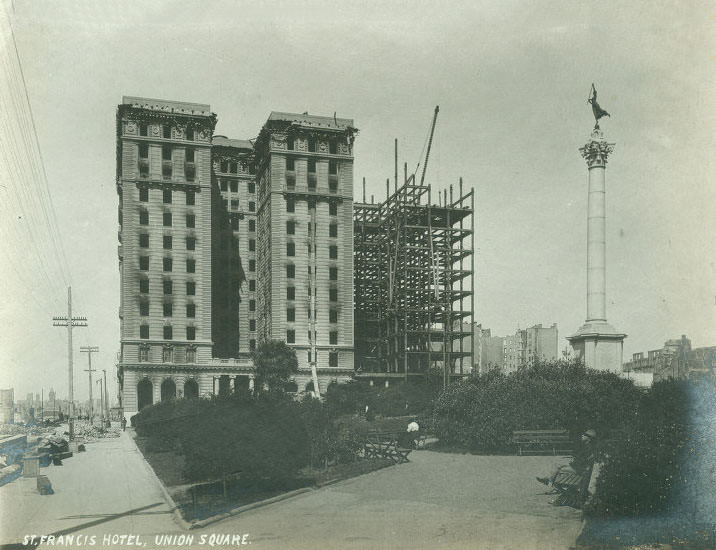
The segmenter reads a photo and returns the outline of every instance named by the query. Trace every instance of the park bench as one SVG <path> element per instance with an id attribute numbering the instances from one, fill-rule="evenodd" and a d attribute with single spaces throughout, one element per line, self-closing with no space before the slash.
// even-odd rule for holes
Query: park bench
<path id="1" fill-rule="evenodd" d="M 558 454 L 571 454 L 573 447 L 573 443 L 570 438 L 567 430 L 556 430 L 524 430 L 514 431 L 512 435 L 512 443 L 516 445 L 518 454 L 521 456 L 525 454 L 539 454 L 548 452 L 556 456 Z"/>
<path id="2" fill-rule="evenodd" d="M 562 472 L 558 473 L 553 483 L 553 487 L 560 495 L 551 503 L 557 506 L 569 506 L 575 508 L 582 508 L 589 495 L 588 489 L 590 484 L 593 470 L 593 462 L 583 473 L 567 472 Z"/>
<path id="3" fill-rule="evenodd" d="M 397 464 L 409 461 L 408 457 L 412 450 L 404 448 L 398 446 L 398 439 L 394 433 L 388 433 L 372 432 L 367 435 L 364 444 L 364 458 L 387 458 Z"/>

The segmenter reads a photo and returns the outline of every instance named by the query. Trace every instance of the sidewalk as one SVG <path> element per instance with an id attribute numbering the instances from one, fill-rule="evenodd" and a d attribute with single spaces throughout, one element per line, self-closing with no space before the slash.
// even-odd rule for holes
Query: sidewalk
<path id="1" fill-rule="evenodd" d="M 119 438 L 102 439 L 86 444 L 86 451 L 63 461 L 63 466 L 51 466 L 41 469 L 41 473 L 49 478 L 55 494 L 42 496 L 36 491 L 36 478 L 21 478 L 0 488 L 0 544 L 21 543 L 25 535 L 35 535 L 80 532 L 86 535 L 97 535 L 100 546 L 103 534 L 113 533 L 126 534 L 145 534 L 179 532 L 179 528 L 175 523 L 158 484 L 132 440 L 129 432 L 123 432 Z"/>

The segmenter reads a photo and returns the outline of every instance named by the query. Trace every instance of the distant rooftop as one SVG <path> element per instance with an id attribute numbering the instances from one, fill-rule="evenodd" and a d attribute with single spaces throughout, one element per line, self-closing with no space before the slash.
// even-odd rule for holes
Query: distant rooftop
<path id="1" fill-rule="evenodd" d="M 242 149 L 247 149 L 252 150 L 253 146 L 252 142 L 248 140 L 236 139 L 230 139 L 225 136 L 221 135 L 214 135 L 212 140 L 212 144 L 218 146 L 230 147 Z"/>
<path id="2" fill-rule="evenodd" d="M 211 112 L 210 105 L 204 104 L 185 102 L 166 100 L 138 97 L 128 96 L 123 96 L 122 103 L 133 107 L 158 111 L 191 115 L 196 115 L 211 116 Z"/>
<path id="3" fill-rule="evenodd" d="M 301 114 L 278 112 L 272 111 L 269 117 L 268 121 L 285 121 L 304 126 L 323 128 L 343 129 L 355 127 L 353 119 L 336 118 L 328 116 L 321 116 L 305 114 Z"/>

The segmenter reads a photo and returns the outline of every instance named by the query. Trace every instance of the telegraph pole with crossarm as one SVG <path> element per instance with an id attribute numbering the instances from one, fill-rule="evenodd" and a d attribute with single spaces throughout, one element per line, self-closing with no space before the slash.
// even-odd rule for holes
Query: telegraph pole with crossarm
<path id="1" fill-rule="evenodd" d="M 68 335 L 68 355 L 69 399 L 69 411 L 68 409 L 70 441 L 74 439 L 74 404 L 73 397 L 73 358 L 72 335 L 72 329 L 75 327 L 87 327 L 87 317 L 72 317 L 72 310 L 71 287 L 68 287 L 68 313 L 66 317 L 57 316 L 53 318 L 53 326 L 62 326 L 67 327 Z"/>
<path id="2" fill-rule="evenodd" d="M 90 423 L 92 422 L 93 416 L 92 384 L 92 372 L 96 372 L 96 369 L 92 369 L 91 360 L 92 353 L 100 352 L 98 346 L 85 346 L 80 348 L 80 352 L 84 352 L 88 354 L 88 358 L 89 368 L 84 371 L 89 373 L 89 413 Z"/>

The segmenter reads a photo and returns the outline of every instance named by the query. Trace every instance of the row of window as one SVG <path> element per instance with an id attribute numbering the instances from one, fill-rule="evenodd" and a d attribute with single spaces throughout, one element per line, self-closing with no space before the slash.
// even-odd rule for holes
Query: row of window
<path id="1" fill-rule="evenodd" d="M 329 288 L 329 302 L 338 302 L 338 289 L 333 287 Z M 286 297 L 287 300 L 295 300 L 295 292 L 296 288 L 293 286 L 289 286 L 285 289 L 287 290 Z M 309 287 L 309 293 L 309 297 L 311 294 L 311 289 Z"/>
<path id="2" fill-rule="evenodd" d="M 149 271 L 149 256 L 139 256 L 139 267 L 141 271 Z M 190 258 L 186 260 L 186 273 L 195 273 L 196 269 L 196 259 Z M 165 257 L 163 260 L 163 271 L 169 272 L 173 271 L 173 259 L 169 257 Z M 148 292 L 148 279 L 140 279 L 140 292 Z M 146 290 L 142 289 L 146 288 Z"/>
<path id="3" fill-rule="evenodd" d="M 287 242 L 286 248 L 286 252 L 287 256 L 291 257 L 295 256 L 295 242 Z M 338 259 L 338 248 L 334 245 L 329 245 L 329 259 Z M 308 246 L 308 250 L 309 254 L 312 252 L 310 243 Z M 310 265 L 309 267 L 309 273 L 310 271 Z"/>
<path id="4" fill-rule="evenodd" d="M 164 346 L 162 353 L 162 362 L 167 363 L 173 362 L 174 358 L 174 349 L 170 346 Z M 139 362 L 149 362 L 149 345 L 143 343 L 139 348 Z M 196 363 L 196 350 L 194 345 L 186 349 L 185 353 L 186 363 Z"/>
<path id="5" fill-rule="evenodd" d="M 335 139 L 331 139 L 329 142 L 329 154 L 338 154 L 338 141 Z M 317 152 L 317 140 L 314 138 L 308 138 L 307 142 L 308 148 L 308 152 Z M 287 137 L 287 150 L 295 150 L 295 137 Z"/>
<path id="6" fill-rule="evenodd" d="M 193 189 L 189 189 L 185 191 L 185 203 L 187 206 L 191 206 L 195 205 L 195 193 Z M 171 204 L 173 202 L 172 189 L 163 189 L 163 203 L 167 204 Z M 139 189 L 139 200 L 142 202 L 149 202 L 149 189 L 145 187 Z"/>
<path id="7" fill-rule="evenodd" d="M 296 332 L 293 328 L 286 331 L 286 343 L 296 343 Z M 338 345 L 338 331 L 329 331 L 329 345 Z M 308 333 L 308 340 L 311 341 L 312 337 L 311 330 Z"/>
<path id="8" fill-rule="evenodd" d="M 227 173 L 238 174 L 238 163 L 235 161 L 222 160 L 220 164 L 220 172 Z M 255 167 L 252 163 L 248 163 L 247 162 L 248 166 L 244 165 L 244 170 L 248 169 L 249 174 L 255 174 Z"/>
<path id="9" fill-rule="evenodd" d="M 219 182 L 220 189 L 222 192 L 226 192 L 230 190 L 231 192 L 236 193 L 238 192 L 238 180 L 232 180 L 220 179 Z M 247 190 L 250 195 L 255 193 L 255 180 L 251 180 L 247 182 Z"/>
<path id="10" fill-rule="evenodd" d="M 295 318 L 296 310 L 293 306 L 286 309 L 287 318 L 287 322 L 295 322 Z M 338 311 L 334 309 L 329 309 L 329 323 L 333 324 L 338 323 Z M 310 309 L 307 311 L 309 320 L 311 317 L 311 310 Z"/>
<path id="11" fill-rule="evenodd" d="M 163 317 L 173 317 L 173 304 L 170 302 L 165 302 L 163 305 Z M 196 318 L 196 305 L 191 303 L 186 305 L 186 318 Z M 149 316 L 149 302 L 143 300 L 140 304 L 140 316 Z"/>
<path id="12" fill-rule="evenodd" d="M 163 279 L 163 294 L 168 295 L 173 295 L 174 286 L 171 279 Z M 193 281 L 186 281 L 186 295 L 192 296 L 196 295 L 196 283 Z M 149 280 L 145 278 L 140 278 L 140 293 L 149 293 Z M 140 257 L 140 269 L 142 269 L 142 258 L 146 258 L 147 262 L 147 270 L 148 268 L 148 257 Z"/>
<path id="13" fill-rule="evenodd" d="M 171 125 L 165 124 L 161 125 L 162 129 L 162 135 L 164 139 L 171 139 Z M 195 131 L 193 127 L 188 126 L 186 129 L 185 139 L 189 141 L 195 141 Z M 139 123 L 139 136 L 148 136 L 148 123 Z"/>
<path id="14" fill-rule="evenodd" d="M 163 339 L 168 340 L 173 339 L 173 327 L 170 325 L 163 325 Z M 196 327 L 192 326 L 186 326 L 186 340 L 196 340 Z M 149 339 L 149 324 L 140 324 L 140 339 Z"/>
<path id="15" fill-rule="evenodd" d="M 140 225 L 149 225 L 149 211 L 144 209 L 139 211 L 139 221 Z M 163 226 L 168 227 L 172 227 L 173 223 L 173 218 L 171 212 L 163 212 L 162 216 L 163 222 Z M 195 228 L 196 218 L 194 214 L 188 213 L 190 214 L 186 214 L 185 223 L 186 228 Z"/>
<path id="16" fill-rule="evenodd" d="M 229 202 L 229 199 L 223 199 L 223 203 L 226 210 L 229 210 L 229 205 L 231 205 L 231 210 L 238 210 L 239 206 L 239 201 L 235 199 Z M 255 212 L 256 208 L 254 201 L 249 201 L 248 206 L 249 212 Z"/>
<path id="17" fill-rule="evenodd" d="M 288 198 L 286 201 L 286 212 L 292 213 L 295 212 L 295 200 Z M 338 212 L 337 203 L 335 202 L 329 202 L 329 216 L 337 216 Z"/>
<path id="18" fill-rule="evenodd" d="M 295 278 L 295 264 L 286 264 L 286 277 L 291 279 Z M 334 281 L 338 280 L 338 267 L 329 267 L 329 280 Z M 311 273 L 311 266 L 308 266 L 309 273 Z"/>
<path id="19" fill-rule="evenodd" d="M 149 248 L 149 233 L 140 233 L 139 236 L 139 246 L 142 248 Z M 185 237 L 186 250 L 195 250 L 196 244 L 196 238 L 192 236 Z M 173 249 L 173 239 L 171 235 L 163 235 L 163 249 Z"/>
<path id="20" fill-rule="evenodd" d="M 307 170 L 309 174 L 316 174 L 316 159 L 308 159 L 307 166 Z M 338 171 L 338 165 L 336 160 L 330 160 L 328 173 L 331 175 L 337 175 Z M 295 171 L 295 159 L 291 157 L 286 158 L 286 163 L 285 167 L 287 171 Z"/>
<path id="21" fill-rule="evenodd" d="M 149 159 L 149 144 L 140 142 L 138 152 L 139 159 L 144 160 Z M 173 157 L 173 147 L 165 145 L 166 146 L 162 146 L 162 160 L 167 161 L 171 161 Z M 195 162 L 195 150 L 191 148 L 185 148 L 185 161 L 191 163 Z"/>

